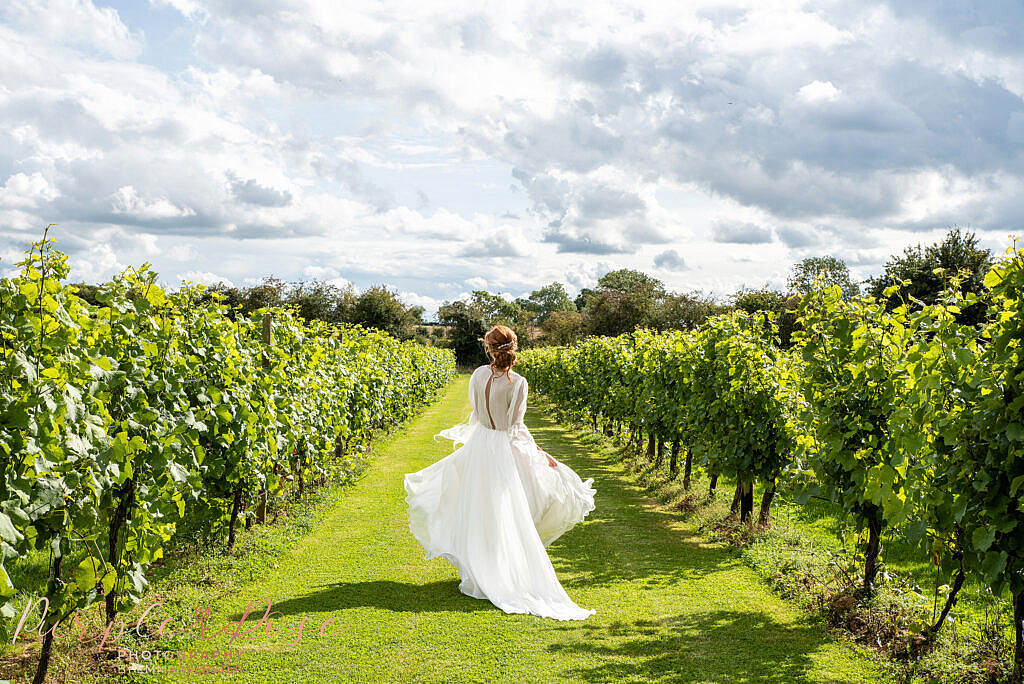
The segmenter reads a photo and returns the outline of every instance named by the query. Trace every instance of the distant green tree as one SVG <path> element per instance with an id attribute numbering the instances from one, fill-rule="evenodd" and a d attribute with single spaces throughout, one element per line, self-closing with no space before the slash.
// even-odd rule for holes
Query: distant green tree
<path id="1" fill-rule="evenodd" d="M 792 333 L 796 330 L 796 312 L 800 299 L 799 295 L 788 295 L 766 287 L 758 289 L 741 289 L 731 296 L 731 301 L 734 308 L 750 314 L 765 311 L 775 315 L 779 331 L 779 343 L 782 348 L 789 348 L 791 344 Z"/>
<path id="2" fill-rule="evenodd" d="M 572 344 L 582 336 L 583 326 L 583 318 L 581 313 L 574 310 L 558 310 L 550 312 L 541 327 L 544 333 L 544 341 L 549 344 L 560 345 Z"/>
<path id="3" fill-rule="evenodd" d="M 289 287 L 284 281 L 269 277 L 263 279 L 260 284 L 245 288 L 238 288 L 220 283 L 208 287 L 208 295 L 216 293 L 220 295 L 226 305 L 243 314 L 248 314 L 263 308 L 283 306 L 286 304 L 286 293 Z"/>
<path id="4" fill-rule="evenodd" d="M 302 281 L 290 284 L 274 278 L 266 278 L 259 285 L 243 288 L 215 285 L 208 289 L 210 296 L 217 294 L 234 310 L 246 314 L 267 307 L 290 307 L 305 320 L 320 320 L 335 324 L 350 323 L 384 331 L 400 339 L 408 339 L 413 335 L 411 326 L 422 322 L 423 307 L 407 307 L 395 293 L 382 286 L 372 287 L 359 294 L 353 285 L 342 287 L 323 281 Z"/>
<path id="5" fill-rule="evenodd" d="M 382 286 L 376 286 L 367 289 L 360 294 L 353 305 L 349 322 L 384 331 L 399 339 L 408 339 L 412 336 L 411 327 L 421 320 L 423 310 L 420 306 L 410 309 L 404 305 L 395 293 Z"/>
<path id="6" fill-rule="evenodd" d="M 518 297 L 511 302 L 521 310 L 523 316 L 532 323 L 536 323 L 541 313 L 541 309 L 536 303 L 525 297 Z"/>
<path id="7" fill-rule="evenodd" d="M 598 281 L 598 289 L 606 291 L 613 291 L 645 298 L 655 300 L 665 295 L 664 285 L 660 280 L 636 270 L 630 269 L 621 269 L 605 273 Z"/>
<path id="8" fill-rule="evenodd" d="M 890 258 L 882 274 L 868 280 L 868 294 L 880 300 L 885 300 L 886 306 L 890 310 L 904 302 L 914 306 L 911 298 L 919 300 L 926 305 L 936 303 L 940 294 L 948 285 L 951 277 L 960 276 L 960 289 L 965 293 L 985 294 L 984 277 L 994 261 L 990 250 L 980 248 L 975 234 L 962 232 L 958 227 L 948 232 L 943 241 L 924 248 L 920 245 L 908 248 L 902 254 Z M 958 318 L 961 324 L 976 325 L 983 320 L 987 309 L 983 301 L 963 310 Z M 890 285 L 899 285 L 899 289 L 887 299 L 883 293 Z"/>
<path id="9" fill-rule="evenodd" d="M 276 278 L 269 277 L 263 279 L 260 284 L 243 289 L 241 302 L 244 310 L 248 312 L 267 307 L 283 306 L 286 302 L 286 293 L 289 286 L 283 281 Z"/>
<path id="10" fill-rule="evenodd" d="M 477 365 L 488 362 L 481 340 L 486 331 L 482 311 L 476 303 L 461 301 L 445 302 L 438 310 L 438 321 L 443 325 L 448 326 L 447 340 L 454 351 L 457 363 L 462 366 Z"/>
<path id="11" fill-rule="evenodd" d="M 788 296 L 781 292 L 765 286 L 759 289 L 740 289 L 730 297 L 734 308 L 751 314 L 762 311 L 770 311 L 777 314 L 784 310 Z"/>
<path id="12" fill-rule="evenodd" d="M 554 282 L 530 293 L 523 308 L 529 310 L 537 324 L 543 326 L 548 316 L 557 311 L 576 311 L 576 306 L 560 282 Z"/>
<path id="13" fill-rule="evenodd" d="M 584 311 L 584 329 L 589 334 L 614 336 L 632 331 L 639 327 L 654 325 L 656 311 L 666 294 L 663 282 L 641 272 L 629 269 L 621 269 L 604 274 L 599 280 L 596 295 L 588 302 Z"/>
<path id="14" fill-rule="evenodd" d="M 101 305 L 100 304 L 96 297 L 97 294 L 102 287 L 99 285 L 83 283 L 76 283 L 71 285 L 77 289 L 77 296 L 94 306 Z"/>
<path id="15" fill-rule="evenodd" d="M 636 300 L 618 292 L 612 291 L 602 291 L 590 300 L 582 315 L 586 334 L 592 335 L 615 336 L 629 332 L 641 326 L 649 312 L 646 307 L 636 307 Z"/>
<path id="16" fill-rule="evenodd" d="M 838 284 L 843 297 L 848 300 L 859 296 L 859 286 L 851 278 L 848 267 L 842 260 L 832 256 L 806 258 L 793 266 L 788 282 L 789 291 L 799 295 L 805 295 L 815 289 L 817 282 L 826 287 Z"/>
<path id="17" fill-rule="evenodd" d="M 596 297 L 597 293 L 594 289 L 588 288 L 582 288 L 574 301 L 577 311 L 582 312 L 592 300 Z"/>
<path id="18" fill-rule="evenodd" d="M 724 312 L 726 307 L 716 302 L 711 296 L 698 292 L 689 293 L 674 293 L 666 295 L 654 315 L 654 327 L 660 330 L 676 329 L 681 330 L 691 330 L 699 326 L 712 316 Z"/>
<path id="19" fill-rule="evenodd" d="M 354 289 L 350 286 L 344 289 L 323 281 L 296 282 L 284 295 L 284 304 L 294 308 L 299 315 L 307 320 L 320 320 L 339 324 L 349 319 L 355 299 Z"/>
<path id="20" fill-rule="evenodd" d="M 513 327 L 522 320 L 524 311 L 516 302 L 510 301 L 496 294 L 481 290 L 472 292 L 472 305 L 480 311 L 481 319 L 485 326 L 504 325 Z"/>

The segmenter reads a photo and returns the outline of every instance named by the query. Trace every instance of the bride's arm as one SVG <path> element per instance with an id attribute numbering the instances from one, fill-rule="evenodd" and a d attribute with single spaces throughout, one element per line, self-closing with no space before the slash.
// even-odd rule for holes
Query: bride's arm
<path id="1" fill-rule="evenodd" d="M 525 424 L 525 415 L 527 406 L 528 384 L 525 378 L 521 378 L 521 386 L 515 394 L 514 400 L 511 409 L 511 415 L 509 423 L 513 439 L 526 443 L 535 448 L 546 457 L 549 466 L 553 468 L 557 467 L 558 463 L 552 456 L 538 446 Z"/>
<path id="2" fill-rule="evenodd" d="M 472 376 L 469 385 L 468 395 L 471 411 L 465 420 L 455 425 L 445 429 L 434 435 L 434 440 L 440 437 L 452 440 L 456 445 L 465 443 L 471 430 L 479 423 L 479 419 L 474 408 L 476 406 L 477 388 Z"/>

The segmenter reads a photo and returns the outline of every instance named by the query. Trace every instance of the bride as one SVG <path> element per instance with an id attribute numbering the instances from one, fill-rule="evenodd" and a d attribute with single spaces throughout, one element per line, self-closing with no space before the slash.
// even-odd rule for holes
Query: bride
<path id="1" fill-rule="evenodd" d="M 419 472 L 404 475 L 411 531 L 427 552 L 426 559 L 444 557 L 452 563 L 460 575 L 459 591 L 474 598 L 487 599 L 507 613 L 525 613 L 562 620 L 583 620 L 596 612 L 575 605 L 559 582 L 545 548 L 594 509 L 593 479 L 583 482 L 575 472 L 539 448 L 524 423 L 528 387 L 525 378 L 511 369 L 516 360 L 517 341 L 515 333 L 506 326 L 496 326 L 486 333 L 483 343 L 492 362 L 475 370 L 470 379 L 469 396 L 472 412 L 467 420 L 438 434 L 462 445 L 452 453 Z"/>

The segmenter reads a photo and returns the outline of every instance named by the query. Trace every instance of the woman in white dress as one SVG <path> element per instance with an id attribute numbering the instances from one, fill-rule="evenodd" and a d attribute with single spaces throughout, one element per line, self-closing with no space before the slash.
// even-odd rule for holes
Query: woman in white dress
<path id="1" fill-rule="evenodd" d="M 596 612 L 576 605 L 561 586 L 545 548 L 594 509 L 593 479 L 583 482 L 575 472 L 539 448 L 524 423 L 528 388 L 525 378 L 511 370 L 516 360 L 517 339 L 513 330 L 498 325 L 486 334 L 483 341 L 492 364 L 475 369 L 470 381 L 469 396 L 472 412 L 466 421 L 435 435 L 452 439 L 458 449 L 421 471 L 404 476 L 411 531 L 427 552 L 426 559 L 444 557 L 454 565 L 461 579 L 459 588 L 464 594 L 489 601 L 507 613 L 525 613 L 562 620 L 583 620 Z"/>

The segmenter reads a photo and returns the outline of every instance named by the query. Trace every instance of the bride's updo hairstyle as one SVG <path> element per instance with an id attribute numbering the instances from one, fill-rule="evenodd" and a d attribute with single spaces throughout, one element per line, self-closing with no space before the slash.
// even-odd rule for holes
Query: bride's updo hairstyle
<path id="1" fill-rule="evenodd" d="M 492 368 L 501 371 L 505 371 L 510 380 L 509 371 L 516 362 L 518 345 L 517 336 L 513 330 L 503 325 L 499 325 L 491 328 L 485 335 L 483 339 L 485 350 L 492 359 Z"/>

